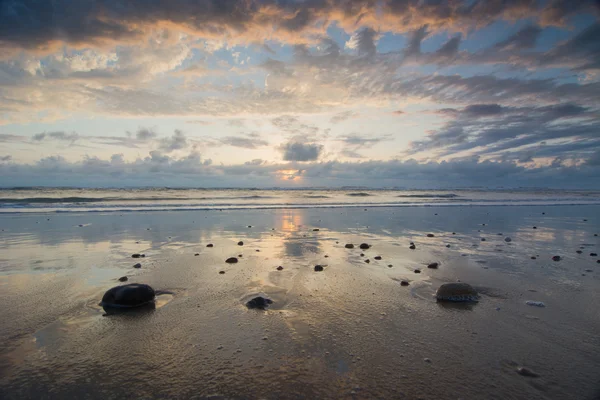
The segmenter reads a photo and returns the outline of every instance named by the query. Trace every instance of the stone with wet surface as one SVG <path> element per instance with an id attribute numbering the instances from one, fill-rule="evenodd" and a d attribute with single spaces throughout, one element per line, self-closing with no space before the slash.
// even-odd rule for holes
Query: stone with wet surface
<path id="1" fill-rule="evenodd" d="M 237 261 L 239 260 L 235 257 L 231 257 L 227 259 L 226 258 L 225 262 L 231 264 L 239 262 Z"/>
<path id="2" fill-rule="evenodd" d="M 114 287 L 108 290 L 104 295 L 101 302 L 102 307 L 127 308 L 138 307 L 154 301 L 155 296 L 155 292 L 153 288 L 146 284 L 135 283 Z"/>
<path id="3" fill-rule="evenodd" d="M 265 298 L 261 296 L 259 296 L 252 299 L 246 303 L 246 306 L 250 309 L 258 309 L 265 310 L 269 305 L 273 303 L 272 299 Z"/>
<path id="4" fill-rule="evenodd" d="M 478 301 L 479 297 L 477 291 L 470 285 L 466 283 L 458 282 L 453 283 L 448 283 L 441 285 L 438 289 L 436 293 L 436 297 L 437 301 L 460 302 L 474 302 Z"/>

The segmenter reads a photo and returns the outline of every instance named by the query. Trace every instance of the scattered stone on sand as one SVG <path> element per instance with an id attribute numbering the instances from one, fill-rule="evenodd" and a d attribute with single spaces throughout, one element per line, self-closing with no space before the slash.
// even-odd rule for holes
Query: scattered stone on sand
<path id="1" fill-rule="evenodd" d="M 370 261 L 371 260 L 367 259 L 366 258 L 365 263 L 370 263 Z"/>
<path id="2" fill-rule="evenodd" d="M 265 298 L 261 296 L 259 296 L 252 299 L 246 303 L 246 306 L 251 309 L 258 309 L 265 310 L 269 305 L 273 303 L 272 299 Z"/>
<path id="3" fill-rule="evenodd" d="M 284 268 L 282 266 L 278 266 L 276 269 L 279 271 L 283 270 Z"/>
<path id="4" fill-rule="evenodd" d="M 231 257 L 227 259 L 226 258 L 225 262 L 230 264 L 235 263 L 239 262 L 237 261 L 239 260 L 235 257 Z"/>
<path id="5" fill-rule="evenodd" d="M 560 261 L 561 259 L 561 257 L 559 256 L 553 256 L 552 259 L 554 261 Z"/>
<path id="6" fill-rule="evenodd" d="M 452 246 L 449 244 L 448 244 L 444 247 L 449 248 Z"/>
<path id="7" fill-rule="evenodd" d="M 137 263 L 133 265 L 133 268 L 137 268 L 138 269 L 142 267 L 141 263 Z"/>
<path id="8" fill-rule="evenodd" d="M 431 360 L 428 358 L 424 358 L 423 361 L 427 363 L 431 363 Z"/>
<path id="9" fill-rule="evenodd" d="M 414 273 L 421 273 L 421 270 L 420 269 L 416 269 L 415 268 Z"/>
<path id="10" fill-rule="evenodd" d="M 328 255 L 324 255 L 325 259 L 326 258 L 330 257 Z"/>
<path id="11" fill-rule="evenodd" d="M 600 264 L 600 259 L 599 260 L 598 258 L 597 263 Z"/>
<path id="12" fill-rule="evenodd" d="M 481 238 L 482 243 L 483 241 L 487 241 L 486 240 L 485 238 Z"/>
<path id="13" fill-rule="evenodd" d="M 319 272 L 324 270 L 323 266 L 321 265 L 315 265 L 314 270 L 314 271 Z"/>
<path id="14" fill-rule="evenodd" d="M 82 224 L 77 225 L 80 227 L 81 227 L 85 226 Z"/>
<path id="15" fill-rule="evenodd" d="M 594 234 L 594 237 L 598 237 L 598 234 Z"/>
<path id="16" fill-rule="evenodd" d="M 540 376 L 540 375 L 529 369 L 524 367 L 518 367 L 517 369 L 517 373 L 523 376 L 527 377 L 536 378 Z"/>
<path id="17" fill-rule="evenodd" d="M 434 234 L 427 234 L 426 236 L 432 238 L 430 237 L 434 237 Z"/>
<path id="18" fill-rule="evenodd" d="M 249 225 L 246 227 L 251 228 L 252 228 L 252 225 Z"/>
<path id="19" fill-rule="evenodd" d="M 244 244 L 244 242 L 242 241 L 240 241 L 236 244 L 239 246 L 243 246 Z"/>
<path id="20" fill-rule="evenodd" d="M 436 297 L 437 301 L 462 302 L 474 302 L 478 301 L 479 296 L 476 290 L 470 285 L 466 283 L 458 282 L 448 283 L 443 284 L 437 289 L 436 293 Z"/>
<path id="21" fill-rule="evenodd" d="M 199 253 L 195 253 L 194 256 L 199 256 L 200 254 Z"/>
<path id="22" fill-rule="evenodd" d="M 369 244 L 365 243 L 361 243 L 359 247 L 364 250 L 369 249 L 371 246 Z"/>
<path id="23" fill-rule="evenodd" d="M 258 249 L 254 250 L 257 252 L 260 252 L 260 250 Z"/>
<path id="24" fill-rule="evenodd" d="M 503 240 L 508 243 L 512 241 L 513 240 L 509 237 L 507 237 Z"/>
<path id="25" fill-rule="evenodd" d="M 583 219 L 583 222 L 587 222 L 588 220 L 587 219 Z"/>
<path id="26" fill-rule="evenodd" d="M 360 256 L 363 257 L 364 257 L 364 253 L 360 253 Z"/>
<path id="27" fill-rule="evenodd" d="M 530 306 L 539 307 L 541 307 L 539 308 L 545 307 L 545 303 L 538 301 L 529 300 L 524 303 Z"/>
<path id="28" fill-rule="evenodd" d="M 221 270 L 220 272 L 219 270 L 219 274 L 225 274 L 225 271 Z"/>
<path id="29" fill-rule="evenodd" d="M 242 254 L 238 254 L 238 258 L 242 258 L 244 256 Z"/>
<path id="30" fill-rule="evenodd" d="M 534 260 L 538 259 L 534 256 L 531 256 L 532 261 L 533 260 Z"/>
<path id="31" fill-rule="evenodd" d="M 389 263 L 388 268 L 392 268 L 393 266 L 394 265 L 390 264 Z"/>
<path id="32" fill-rule="evenodd" d="M 542 215 L 545 215 L 545 212 L 542 212 Z"/>
<path id="33" fill-rule="evenodd" d="M 317 228 L 313 229 L 313 232 L 318 232 L 319 230 L 320 229 Z"/>
<path id="34" fill-rule="evenodd" d="M 118 280 L 121 282 L 123 282 L 128 281 L 128 277 L 126 276 L 122 276 L 124 277 L 120 277 Z"/>
<path id="35" fill-rule="evenodd" d="M 533 226 L 533 229 L 537 229 L 537 227 L 535 226 Z"/>
<path id="36" fill-rule="evenodd" d="M 353 249 L 354 247 L 354 245 L 352 244 L 347 244 L 346 243 L 345 248 L 349 249 Z"/>
<path id="37" fill-rule="evenodd" d="M 143 255 L 138 253 L 135 253 L 134 255 L 133 253 L 131 257 L 134 258 L 139 258 L 143 257 Z"/>
<path id="38" fill-rule="evenodd" d="M 206 245 L 206 247 L 210 247 L 211 248 L 215 246 L 211 243 L 210 243 Z"/>
<path id="39" fill-rule="evenodd" d="M 145 284 L 132 283 L 132 284 L 123 285 L 111 288 L 104 295 L 101 302 L 101 306 L 105 307 L 126 308 L 136 307 L 144 305 L 154 300 L 155 296 L 155 292 L 153 288 Z"/>
<path id="40" fill-rule="evenodd" d="M 413 250 L 417 248 L 416 247 L 414 244 L 411 244 L 409 247 L 409 249 Z"/>
<path id="41" fill-rule="evenodd" d="M 578 254 L 582 254 L 582 251 L 581 250 L 577 250 L 576 253 Z"/>
<path id="42" fill-rule="evenodd" d="M 437 262 L 432 262 L 434 263 L 430 263 L 427 267 L 427 268 L 432 269 L 437 269 L 439 265 L 439 263 Z"/>
<path id="43" fill-rule="evenodd" d="M 457 233 L 453 232 L 452 231 L 452 235 L 455 235 Z"/>
<path id="44" fill-rule="evenodd" d="M 591 269 L 586 269 L 585 272 L 593 272 L 593 270 Z"/>
<path id="45" fill-rule="evenodd" d="M 375 256 L 374 259 L 376 260 L 380 260 L 383 258 L 380 256 Z"/>
<path id="46" fill-rule="evenodd" d="M 597 253 L 590 253 L 590 256 L 595 257 L 599 256 L 598 255 Z"/>
<path id="47" fill-rule="evenodd" d="M 401 286 L 409 286 L 409 282 L 407 280 L 403 280 L 400 282 Z"/>

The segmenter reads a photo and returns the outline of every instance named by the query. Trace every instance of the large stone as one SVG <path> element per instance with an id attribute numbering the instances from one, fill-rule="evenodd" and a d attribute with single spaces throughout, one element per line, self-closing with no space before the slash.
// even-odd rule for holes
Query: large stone
<path id="1" fill-rule="evenodd" d="M 132 283 L 130 284 L 114 287 L 108 290 L 103 296 L 101 304 L 102 307 L 129 308 L 143 306 L 155 300 L 155 292 L 153 288 L 145 284 Z"/>
<path id="2" fill-rule="evenodd" d="M 235 257 L 231 257 L 227 259 L 224 261 L 227 263 L 233 264 L 231 263 L 237 263 L 238 261 L 239 260 Z"/>
<path id="3" fill-rule="evenodd" d="M 370 245 L 366 243 L 361 243 L 359 247 L 364 250 L 369 249 L 371 246 Z"/>
<path id="4" fill-rule="evenodd" d="M 469 284 L 460 282 L 454 283 L 448 283 L 441 285 L 438 289 L 436 293 L 436 298 L 438 301 L 461 302 L 473 302 L 478 301 L 479 297 L 476 290 Z"/>

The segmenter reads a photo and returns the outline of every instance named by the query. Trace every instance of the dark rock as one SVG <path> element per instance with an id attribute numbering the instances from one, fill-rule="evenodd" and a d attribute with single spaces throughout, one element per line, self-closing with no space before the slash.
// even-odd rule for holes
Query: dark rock
<path id="1" fill-rule="evenodd" d="M 249 228 L 252 228 L 252 226 L 250 225 L 246 226 Z"/>
<path id="2" fill-rule="evenodd" d="M 542 215 L 545 215 L 545 212 L 542 212 Z"/>
<path id="3" fill-rule="evenodd" d="M 457 233 L 453 232 L 452 231 L 452 235 L 455 235 Z"/>
<path id="4" fill-rule="evenodd" d="M 324 270 L 323 266 L 321 265 L 317 265 L 314 267 L 314 271 L 319 272 Z"/>
<path id="5" fill-rule="evenodd" d="M 389 263 L 388 268 L 392 268 L 393 266 L 394 265 L 390 264 Z"/>
<path id="6" fill-rule="evenodd" d="M 447 243 L 446 248 L 450 248 L 451 246 L 452 245 L 448 244 Z"/>
<path id="7" fill-rule="evenodd" d="M 225 274 L 225 271 L 221 270 L 220 272 L 219 270 L 219 274 Z"/>
<path id="8" fill-rule="evenodd" d="M 206 247 L 210 247 L 211 248 L 215 246 L 211 243 L 212 244 L 207 244 Z"/>
<path id="9" fill-rule="evenodd" d="M 554 261 L 560 261 L 561 259 L 561 257 L 559 256 L 553 256 L 552 259 Z"/>
<path id="10" fill-rule="evenodd" d="M 326 258 L 330 257 L 328 255 L 324 255 L 325 259 Z"/>
<path id="11" fill-rule="evenodd" d="M 475 289 L 470 285 L 465 283 L 459 282 L 454 283 L 447 283 L 440 286 L 436 292 L 436 299 L 439 301 L 462 302 L 469 302 L 478 300 L 478 295 Z"/>
<path id="12" fill-rule="evenodd" d="M 409 286 L 409 282 L 405 280 L 403 280 L 400 282 L 401 286 Z"/>
<path id="13" fill-rule="evenodd" d="M 383 258 L 380 256 L 375 256 L 374 259 L 376 260 L 380 260 Z"/>
<path id="14" fill-rule="evenodd" d="M 539 377 L 540 375 L 534 372 L 527 368 L 523 367 L 519 367 L 518 369 L 517 367 L 517 373 L 523 376 L 535 378 Z"/>
<path id="15" fill-rule="evenodd" d="M 481 238 L 482 243 L 483 241 L 487 241 L 486 240 L 485 238 Z"/>
<path id="16" fill-rule="evenodd" d="M 260 250 L 258 249 L 254 250 L 257 252 L 260 252 Z"/>
<path id="17" fill-rule="evenodd" d="M 594 237 L 598 237 L 598 234 L 594 234 Z"/>
<path id="18" fill-rule="evenodd" d="M 583 222 L 587 222 L 588 220 L 587 219 L 583 219 Z"/>
<path id="19" fill-rule="evenodd" d="M 533 229 L 537 229 L 537 227 L 535 226 L 533 226 Z"/>
<path id="20" fill-rule="evenodd" d="M 235 263 L 239 262 L 237 261 L 239 260 L 235 257 L 231 257 L 227 259 L 226 258 L 225 262 L 230 264 Z"/>
<path id="21" fill-rule="evenodd" d="M 195 253 L 194 256 L 199 256 L 200 254 L 199 253 Z"/>
<path id="22" fill-rule="evenodd" d="M 269 305 L 273 303 L 272 299 L 265 298 L 261 296 L 259 296 L 252 299 L 246 303 L 246 306 L 250 309 L 258 309 L 265 310 Z"/>
<path id="23" fill-rule="evenodd" d="M 599 260 L 598 258 L 597 263 L 600 264 L 600 259 Z"/>
<path id="24" fill-rule="evenodd" d="M 415 268 L 414 273 L 421 273 L 421 270 L 420 269 L 416 269 Z"/>
<path id="25" fill-rule="evenodd" d="M 599 256 L 596 254 L 598 253 L 590 253 L 590 256 L 595 257 Z"/>
<path id="26" fill-rule="evenodd" d="M 503 240 L 508 243 L 512 241 L 513 240 L 509 237 L 507 237 Z"/>
<path id="27" fill-rule="evenodd" d="M 577 250 L 576 253 L 578 254 L 582 254 L 582 251 L 581 250 Z"/>
<path id="28" fill-rule="evenodd" d="M 435 262 L 431 263 L 427 266 L 427 268 L 432 269 L 437 269 L 439 265 L 439 263 Z"/>
<path id="29" fill-rule="evenodd" d="M 136 254 L 132 254 L 132 258 L 138 258 L 142 257 L 142 255 L 138 253 L 134 253 Z"/>
<path id="30" fill-rule="evenodd" d="M 133 267 L 138 269 L 142 267 L 141 263 L 135 263 L 137 264 L 133 265 Z"/>
<path id="31" fill-rule="evenodd" d="M 531 257 L 532 260 L 536 260 L 537 258 L 534 256 Z"/>
<path id="32" fill-rule="evenodd" d="M 244 256 L 242 254 L 238 254 L 238 257 L 241 258 Z"/>
<path id="33" fill-rule="evenodd" d="M 124 277 L 120 277 L 118 280 L 121 282 L 123 282 L 128 281 L 128 277 L 126 276 L 122 276 Z"/>
<path id="34" fill-rule="evenodd" d="M 244 242 L 243 241 L 239 241 L 237 244 L 239 245 L 237 246 L 243 246 L 244 244 Z"/>
<path id="35" fill-rule="evenodd" d="M 314 231 L 312 232 L 315 232 L 320 231 L 318 230 L 320 229 L 316 228 L 312 230 Z"/>
<path id="36" fill-rule="evenodd" d="M 587 269 L 584 271 L 589 272 L 593 272 L 593 270 L 591 269 Z"/>
<path id="37" fill-rule="evenodd" d="M 104 295 L 102 299 L 101 306 L 104 307 L 125 308 L 138 307 L 149 303 L 153 301 L 155 297 L 155 291 L 149 285 L 135 283 L 114 287 L 108 290 Z"/>
<path id="38" fill-rule="evenodd" d="M 366 243 L 361 243 L 359 247 L 364 250 L 369 249 L 371 246 L 370 245 Z"/>
<path id="39" fill-rule="evenodd" d="M 432 238 L 430 237 L 434 237 L 434 234 L 427 234 L 426 236 Z"/>
<path id="40" fill-rule="evenodd" d="M 282 266 L 278 266 L 276 269 L 280 271 L 284 269 Z"/>
<path id="41" fill-rule="evenodd" d="M 411 244 L 409 247 L 409 249 L 413 250 L 417 248 L 416 247 L 414 244 Z"/>
<path id="42" fill-rule="evenodd" d="M 371 260 L 367 259 L 366 258 L 365 263 L 370 263 L 370 261 Z"/>
<path id="43" fill-rule="evenodd" d="M 352 244 L 347 244 L 346 243 L 345 248 L 349 249 L 353 249 L 354 247 L 354 245 Z"/>
<path id="44" fill-rule="evenodd" d="M 360 253 L 360 256 L 363 257 L 364 257 L 364 253 Z"/>

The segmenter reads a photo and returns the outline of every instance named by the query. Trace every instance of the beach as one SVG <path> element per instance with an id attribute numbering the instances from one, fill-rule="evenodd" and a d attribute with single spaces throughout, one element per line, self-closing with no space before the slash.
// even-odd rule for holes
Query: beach
<path id="1" fill-rule="evenodd" d="M 179 200 L 164 207 L 132 211 L 120 202 L 118 207 L 84 203 L 57 214 L 57 203 L 44 212 L 36 205 L 20 212 L 4 209 L 0 217 L 0 395 L 4 399 L 45 398 L 134 398 L 289 399 L 311 398 L 502 399 L 596 399 L 600 392 L 600 266 L 594 254 L 600 252 L 600 207 L 595 197 L 582 196 L 578 204 L 570 193 L 562 198 L 520 199 L 517 205 L 510 203 L 458 202 L 451 197 L 409 197 L 411 204 L 390 204 L 388 198 L 374 204 L 354 200 L 349 204 L 320 199 L 331 204 L 293 206 L 254 197 L 252 206 L 211 201 L 184 211 Z M 121 284 L 119 277 L 127 277 L 127 283 L 147 283 L 159 292 L 154 307 L 128 313 L 107 313 L 99 304 L 105 291 Z M 471 284 L 479 293 L 479 302 L 465 304 L 436 302 L 434 295 L 440 284 L 459 281 Z M 248 309 L 245 303 L 257 295 L 274 301 L 266 310 Z M 229 257 L 239 258 L 235 265 L 224 262 Z"/>

